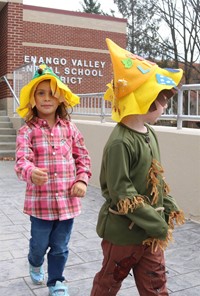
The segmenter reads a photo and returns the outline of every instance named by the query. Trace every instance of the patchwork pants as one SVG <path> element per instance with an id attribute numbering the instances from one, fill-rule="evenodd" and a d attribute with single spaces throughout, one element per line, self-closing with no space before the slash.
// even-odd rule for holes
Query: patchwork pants
<path id="1" fill-rule="evenodd" d="M 107 241 L 103 240 L 102 243 L 102 248 L 104 257 L 101 270 L 96 274 L 93 283 L 93 287 L 91 292 L 91 296 L 115 296 L 120 289 L 123 280 L 130 274 L 134 275 L 135 282 L 140 296 L 168 296 L 166 285 L 166 277 L 164 253 L 160 250 L 154 253 L 151 253 L 151 248 L 146 246 L 140 245 L 122 246 L 114 245 Z"/>

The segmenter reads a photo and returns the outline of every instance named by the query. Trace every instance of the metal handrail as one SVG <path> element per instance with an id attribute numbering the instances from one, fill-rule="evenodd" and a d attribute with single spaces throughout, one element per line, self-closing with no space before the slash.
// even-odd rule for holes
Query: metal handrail
<path id="1" fill-rule="evenodd" d="M 182 129 L 183 125 L 183 121 L 200 121 L 200 114 L 198 114 L 200 107 L 200 84 L 186 84 L 181 86 L 178 90 L 177 105 L 177 110 L 174 110 L 174 98 L 171 99 L 172 113 L 170 114 L 164 113 L 166 114 L 161 115 L 160 120 L 168 120 L 177 122 L 177 129 Z M 111 117 L 112 110 L 110 101 L 104 101 L 104 92 L 99 93 L 79 94 L 78 95 L 80 98 L 80 104 L 73 107 L 72 115 L 76 115 L 87 116 L 100 117 L 102 122 L 104 122 L 106 117 Z M 14 99 L 17 106 L 19 105 L 19 100 L 5 75 L 0 78 L 0 81 L 4 80 L 8 86 L 12 94 Z M 185 102 L 184 99 L 185 99 L 184 92 L 188 92 L 186 96 L 188 99 L 187 106 L 188 110 L 188 114 L 184 114 L 183 110 L 183 106 Z M 196 115 L 190 113 L 191 111 L 191 103 L 193 99 L 193 108 L 195 105 Z M 191 96 L 191 92 L 196 92 L 196 98 Z M 13 83 L 15 86 L 15 81 Z"/>
<path id="2" fill-rule="evenodd" d="M 200 91 L 200 84 L 189 84 L 187 85 L 182 85 L 178 91 L 178 102 L 177 119 L 177 129 L 182 129 L 183 121 L 200 121 L 200 115 L 183 114 L 183 98 L 184 100 L 183 92 L 186 91 Z M 188 105 L 190 101 L 191 100 L 188 100 Z"/>
<path id="3" fill-rule="evenodd" d="M 177 121 L 177 129 L 182 129 L 183 123 L 183 121 L 200 121 L 200 114 L 193 115 L 191 114 L 183 114 L 184 92 L 187 91 L 195 91 L 200 92 L 200 84 L 189 84 L 187 85 L 182 85 L 178 90 L 178 100 L 176 113 L 169 114 L 165 114 L 161 115 L 160 120 L 164 120 Z M 107 109 L 105 105 L 106 104 L 104 99 L 103 98 L 104 93 L 92 93 L 88 94 L 78 94 L 82 101 L 83 100 L 88 97 L 92 98 L 97 96 L 101 97 L 101 107 L 98 112 L 93 112 L 91 108 L 90 107 L 90 112 L 85 112 L 87 111 L 81 112 L 80 107 L 78 111 L 75 107 L 75 110 L 73 112 L 74 115 L 98 116 L 102 119 L 100 120 L 104 122 L 106 117 L 111 117 L 111 108 Z M 189 99 L 188 104 L 190 104 L 190 100 Z M 198 110 L 198 104 L 197 106 L 197 112 Z M 198 97 L 197 100 L 199 99 Z M 173 98 L 172 101 L 173 103 Z"/>
<path id="4" fill-rule="evenodd" d="M 9 88 L 17 104 L 19 105 L 19 100 L 11 86 L 7 78 L 5 77 L 7 76 L 3 76 L 2 75 L 1 80 L 5 80 L 5 81 Z"/>

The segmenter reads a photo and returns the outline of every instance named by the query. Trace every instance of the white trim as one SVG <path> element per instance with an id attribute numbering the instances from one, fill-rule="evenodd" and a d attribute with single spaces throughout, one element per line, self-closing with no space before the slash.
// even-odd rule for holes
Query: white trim
<path id="1" fill-rule="evenodd" d="M 63 50 L 79 51 L 90 52 L 98 53 L 109 54 L 109 51 L 107 50 L 91 48 L 75 47 L 71 46 L 67 46 L 52 44 L 43 44 L 39 43 L 23 42 L 22 45 L 25 46 L 30 47 L 47 48 Z"/>

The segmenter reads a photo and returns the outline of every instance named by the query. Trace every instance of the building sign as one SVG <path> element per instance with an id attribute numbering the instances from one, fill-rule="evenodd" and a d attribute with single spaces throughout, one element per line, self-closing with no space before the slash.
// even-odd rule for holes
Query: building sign
<path id="1" fill-rule="evenodd" d="M 24 61 L 25 63 L 29 63 L 34 62 L 36 66 L 36 67 L 40 64 L 44 63 L 54 71 L 54 73 L 58 75 L 63 83 L 68 84 L 81 84 L 84 77 L 103 77 L 103 73 L 105 68 L 106 61 L 92 60 L 81 59 L 71 58 L 71 59 L 51 57 L 41 57 L 24 55 Z M 27 65 L 27 71 L 35 71 L 35 69 L 31 69 L 32 66 L 30 66 L 30 70 Z"/>

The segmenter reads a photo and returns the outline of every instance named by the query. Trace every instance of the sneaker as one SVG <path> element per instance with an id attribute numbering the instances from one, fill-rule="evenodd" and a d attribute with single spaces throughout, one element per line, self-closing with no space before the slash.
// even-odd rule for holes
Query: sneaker
<path id="1" fill-rule="evenodd" d="M 39 285 L 43 284 L 45 276 L 43 266 L 37 267 L 35 267 L 30 264 L 29 266 L 29 270 L 31 279 L 34 284 Z"/>
<path id="2" fill-rule="evenodd" d="M 63 282 L 57 281 L 56 282 L 55 286 L 50 286 L 49 289 L 49 296 L 69 296 L 68 291 L 68 290 L 67 286 L 62 283 Z"/>

